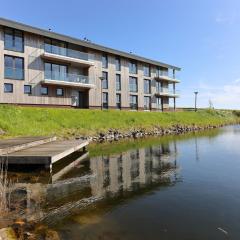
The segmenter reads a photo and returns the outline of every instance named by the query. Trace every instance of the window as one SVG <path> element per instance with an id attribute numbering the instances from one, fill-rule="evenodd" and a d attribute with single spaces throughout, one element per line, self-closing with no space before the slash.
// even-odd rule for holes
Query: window
<path id="1" fill-rule="evenodd" d="M 41 95 L 48 95 L 48 87 L 43 87 L 42 85 L 41 90 Z"/>
<path id="2" fill-rule="evenodd" d="M 150 66 L 144 66 L 143 68 L 144 76 L 149 77 L 150 77 Z"/>
<path id="3" fill-rule="evenodd" d="M 117 109 L 121 109 L 121 94 L 116 94 L 116 105 Z"/>
<path id="4" fill-rule="evenodd" d="M 67 49 L 67 44 L 64 42 L 52 39 L 50 39 L 46 38 L 44 41 L 44 50 L 47 52 L 59 55 L 68 56 Z"/>
<path id="5" fill-rule="evenodd" d="M 55 80 L 59 80 L 66 81 L 67 79 L 67 70 L 68 72 L 67 66 L 63 65 L 56 64 L 50 63 L 45 62 L 44 65 L 44 69 L 45 79 Z"/>
<path id="6" fill-rule="evenodd" d="M 129 73 L 133 74 L 137 74 L 137 64 L 134 62 L 129 62 Z"/>
<path id="7" fill-rule="evenodd" d="M 120 74 L 116 74 L 116 91 L 121 91 L 121 75 Z"/>
<path id="8" fill-rule="evenodd" d="M 133 77 L 129 77 L 129 88 L 130 92 L 137 92 L 138 90 L 137 78 Z"/>
<path id="9" fill-rule="evenodd" d="M 106 54 L 103 54 L 102 57 L 102 68 L 108 68 L 108 58 Z"/>
<path id="10" fill-rule="evenodd" d="M 151 92 L 151 81 L 149 80 L 144 80 L 144 93 L 146 94 L 150 94 Z"/>
<path id="11" fill-rule="evenodd" d="M 32 86 L 30 85 L 24 85 L 24 94 L 31 94 L 32 92 Z"/>
<path id="12" fill-rule="evenodd" d="M 157 80 L 156 85 L 156 92 L 159 93 L 161 92 L 162 87 L 161 82 L 158 82 Z"/>
<path id="13" fill-rule="evenodd" d="M 121 71 L 121 64 L 120 57 L 116 57 L 115 59 L 115 63 L 116 71 Z"/>
<path id="14" fill-rule="evenodd" d="M 19 57 L 15 57 L 6 55 L 4 57 L 4 72 L 5 78 L 11 79 L 22 80 L 24 79 L 24 59 Z"/>
<path id="15" fill-rule="evenodd" d="M 5 83 L 4 84 L 4 92 L 7 93 L 13 93 L 13 84 Z"/>
<path id="16" fill-rule="evenodd" d="M 102 78 L 103 76 L 102 85 L 103 90 L 104 89 L 108 89 L 108 73 L 106 72 L 102 72 Z"/>
<path id="17" fill-rule="evenodd" d="M 9 28 L 5 28 L 4 33 L 4 47 L 6 50 L 10 50 L 19 52 L 23 52 L 24 50 L 24 43 L 23 32 L 18 30 Z"/>
<path id="18" fill-rule="evenodd" d="M 103 95 L 103 107 L 104 109 L 108 109 L 108 93 L 104 93 L 106 92 L 102 93 Z"/>
<path id="19" fill-rule="evenodd" d="M 138 99 L 136 95 L 130 95 L 130 108 L 136 110 L 138 109 Z"/>
<path id="20" fill-rule="evenodd" d="M 166 68 L 157 68 L 157 77 L 166 76 L 168 76 L 168 69 Z"/>
<path id="21" fill-rule="evenodd" d="M 147 96 L 144 96 L 144 109 L 146 110 L 150 110 L 151 108 L 151 97 Z"/>
<path id="22" fill-rule="evenodd" d="M 163 109 L 162 108 L 162 102 L 160 97 L 157 97 L 156 100 L 156 108 L 159 110 Z"/>
<path id="23" fill-rule="evenodd" d="M 57 88 L 56 91 L 56 95 L 59 96 L 64 96 L 64 89 L 62 88 Z"/>

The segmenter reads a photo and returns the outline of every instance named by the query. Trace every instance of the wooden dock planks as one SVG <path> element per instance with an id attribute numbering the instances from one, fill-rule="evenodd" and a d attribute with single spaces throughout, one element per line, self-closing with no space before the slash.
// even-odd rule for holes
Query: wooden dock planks
<path id="1" fill-rule="evenodd" d="M 89 144 L 89 142 L 85 140 L 70 140 L 66 141 L 55 141 L 35 146 L 25 149 L 7 154 L 8 155 L 3 155 L 0 157 L 5 158 L 8 160 L 8 164 L 25 164 L 27 165 L 32 164 L 36 164 L 51 165 L 61 159 L 71 154 L 72 153 L 84 148 Z"/>
<path id="2" fill-rule="evenodd" d="M 35 136 L 33 137 L 19 137 L 17 138 L 0 140 L 0 156 L 6 154 L 7 154 L 25 149 L 39 145 L 46 143 L 52 142 L 56 140 L 56 137 L 47 137 L 39 136 Z"/>

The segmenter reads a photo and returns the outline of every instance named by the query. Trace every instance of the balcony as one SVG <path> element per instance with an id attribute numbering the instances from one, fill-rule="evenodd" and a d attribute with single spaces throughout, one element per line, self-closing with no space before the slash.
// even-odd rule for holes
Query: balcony
<path id="1" fill-rule="evenodd" d="M 88 89 L 92 88 L 96 87 L 95 86 L 88 76 L 73 74 L 56 72 L 52 71 L 45 71 L 44 76 L 44 80 L 43 78 L 42 83 L 47 84 L 53 85 L 57 85 L 73 87 L 88 88 Z"/>
<path id="2" fill-rule="evenodd" d="M 156 75 L 155 80 L 159 80 L 166 81 L 170 83 L 180 83 L 180 81 L 176 75 L 169 75 L 169 73 L 168 72 L 160 71 L 157 73 L 157 77 Z"/>
<path id="3" fill-rule="evenodd" d="M 87 67 L 93 66 L 94 64 L 93 59 L 93 55 L 88 53 L 82 52 L 75 50 L 70 49 L 52 45 L 51 44 L 47 44 L 45 43 L 43 48 L 44 50 L 43 54 L 41 55 L 43 59 L 52 60 L 62 61 L 60 62 L 75 64 Z"/>
<path id="4" fill-rule="evenodd" d="M 176 98 L 180 96 L 179 91 L 170 90 L 167 88 L 157 88 L 156 91 L 156 95 L 160 96 L 164 96 L 169 97 Z"/>

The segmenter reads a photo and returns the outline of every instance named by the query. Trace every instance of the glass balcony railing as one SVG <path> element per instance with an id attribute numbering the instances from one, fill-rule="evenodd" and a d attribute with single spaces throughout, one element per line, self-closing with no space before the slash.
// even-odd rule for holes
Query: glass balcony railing
<path id="1" fill-rule="evenodd" d="M 4 72 L 4 77 L 10 79 L 23 80 L 24 78 L 24 70 L 20 68 L 15 68 L 5 67 Z"/>
<path id="2" fill-rule="evenodd" d="M 163 71 L 158 71 L 157 73 L 157 77 L 168 77 L 174 79 L 179 79 L 177 74 L 176 73 L 174 74 L 171 73 L 171 75 L 169 72 Z"/>
<path id="3" fill-rule="evenodd" d="M 167 94 L 172 95 L 179 95 L 179 91 L 177 90 L 171 90 L 167 88 L 157 88 L 156 91 L 158 94 L 164 94 L 169 95 Z"/>
<path id="4" fill-rule="evenodd" d="M 89 61 L 94 58 L 93 57 L 92 54 L 82 52 L 75 50 L 62 47 L 56 46 L 49 44 L 45 43 L 44 46 L 44 50 L 45 52 L 54 54 L 69 57 L 84 60 Z"/>
<path id="5" fill-rule="evenodd" d="M 45 80 L 53 80 L 66 82 L 73 83 L 78 83 L 89 84 L 91 83 L 89 78 L 88 76 L 73 74 L 65 73 L 50 71 L 46 71 L 45 70 L 44 75 Z"/>

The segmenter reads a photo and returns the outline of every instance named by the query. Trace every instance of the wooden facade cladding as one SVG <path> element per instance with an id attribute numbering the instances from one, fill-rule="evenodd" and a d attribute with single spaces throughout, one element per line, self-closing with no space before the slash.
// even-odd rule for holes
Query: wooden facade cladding
<path id="1" fill-rule="evenodd" d="M 102 102 L 102 92 L 108 93 L 108 102 L 109 108 L 116 108 L 116 94 L 121 94 L 121 105 L 122 109 L 130 109 L 130 95 L 136 95 L 138 98 L 138 110 L 144 109 L 144 96 L 151 97 L 151 106 L 152 110 L 157 110 L 156 97 L 161 97 L 162 109 L 167 109 L 169 105 L 169 98 L 174 98 L 179 96 L 167 94 L 163 95 L 157 94 L 156 85 L 155 81 L 160 81 L 162 88 L 167 89 L 180 81 L 164 77 L 158 79 L 157 72 L 158 66 L 149 64 L 151 73 L 148 77 L 144 76 L 144 66 L 147 62 L 137 61 L 137 74 L 129 74 L 129 63 L 132 59 L 105 52 L 79 45 L 69 44 L 74 50 L 83 51 L 92 56 L 91 61 L 82 60 L 59 56 L 53 56 L 50 54 L 44 54 L 44 50 L 42 47 L 44 44 L 44 36 L 25 31 L 23 34 L 24 38 L 24 52 L 11 51 L 4 48 L 4 26 L 0 26 L 0 103 L 31 105 L 64 106 L 82 107 L 80 101 L 85 97 L 87 102 L 84 106 L 90 108 L 101 108 Z M 24 58 L 24 80 L 19 80 L 5 78 L 4 55 Z M 50 62 L 54 64 L 63 64 L 67 66 L 67 74 L 71 77 L 67 77 L 67 82 L 56 81 L 51 82 L 45 80 L 44 73 L 44 62 Z M 137 77 L 138 92 L 130 92 L 129 85 L 129 77 Z M 101 89 L 101 79 L 103 71 L 108 73 L 108 89 Z M 144 93 L 144 79 L 151 80 L 151 89 L 150 93 Z M 4 83 L 13 84 L 13 93 L 8 93 L 4 92 Z M 89 79 L 90 84 L 86 83 L 77 84 L 78 77 L 84 75 Z M 121 90 L 116 91 L 116 74 L 121 75 Z M 108 67 L 103 69 L 102 62 L 102 55 L 106 53 L 108 60 Z M 116 56 L 120 58 L 121 70 L 117 72 L 115 64 Z M 24 94 L 24 85 L 30 85 L 32 89 L 31 94 Z M 41 89 L 44 86 L 48 87 L 48 95 L 41 95 Z M 63 96 L 57 96 L 56 92 L 58 88 L 62 88 L 64 93 Z M 173 69 L 162 66 L 161 68 L 166 72 Z M 74 81 L 72 80 L 73 75 Z"/>

